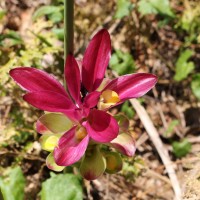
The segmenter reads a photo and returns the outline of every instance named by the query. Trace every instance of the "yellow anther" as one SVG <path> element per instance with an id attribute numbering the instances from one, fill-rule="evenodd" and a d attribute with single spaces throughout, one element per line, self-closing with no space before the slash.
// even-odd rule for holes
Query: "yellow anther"
<path id="1" fill-rule="evenodd" d="M 102 96 L 104 104 L 105 103 L 116 103 L 120 101 L 118 94 L 114 91 L 110 90 L 105 90 L 104 92 L 103 90 Z"/>
<path id="2" fill-rule="evenodd" d="M 87 134 L 87 129 L 86 131 L 85 127 L 81 126 L 82 127 L 79 127 L 76 129 L 75 136 L 77 140 L 82 140 L 84 137 L 85 139 L 85 137 Z"/>

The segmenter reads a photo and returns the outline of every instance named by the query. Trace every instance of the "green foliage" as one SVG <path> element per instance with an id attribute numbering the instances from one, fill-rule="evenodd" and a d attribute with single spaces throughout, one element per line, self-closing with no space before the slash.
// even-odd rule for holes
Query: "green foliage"
<path id="1" fill-rule="evenodd" d="M 139 12 L 143 15 L 152 14 L 157 14 L 164 15 L 170 17 L 174 17 L 174 13 L 172 11 L 170 7 L 169 0 L 140 0 L 138 4 L 138 8 Z"/>
<path id="2" fill-rule="evenodd" d="M 130 119 L 132 119 L 135 114 L 135 112 L 131 106 L 130 106 L 128 101 L 126 101 L 122 106 L 121 111 L 125 113 L 126 116 Z"/>
<path id="3" fill-rule="evenodd" d="M 114 17 L 120 19 L 124 17 L 129 15 L 130 11 L 134 8 L 134 5 L 129 1 L 131 0 L 117 0 L 117 9 Z"/>
<path id="4" fill-rule="evenodd" d="M 199 99 L 200 99 L 200 73 L 196 73 L 198 74 L 193 75 L 191 85 L 192 91 L 195 96 Z"/>
<path id="5" fill-rule="evenodd" d="M 186 78 L 187 78 L 188 75 L 194 70 L 195 66 L 193 62 L 191 61 L 188 62 L 188 58 L 189 60 L 193 54 L 193 51 L 189 49 L 187 49 L 181 53 L 177 61 L 176 60 L 175 71 L 176 72 L 174 78 L 176 81 L 180 81 Z"/>
<path id="6" fill-rule="evenodd" d="M 143 15 L 152 14 L 157 14 L 158 12 L 155 7 L 151 4 L 152 3 L 146 0 L 140 0 L 138 4 L 138 8 L 139 12 Z"/>
<path id="7" fill-rule="evenodd" d="M 64 28 L 61 28 L 57 29 L 59 28 L 56 28 L 52 29 L 52 32 L 56 35 L 59 40 L 64 41 Z"/>
<path id="8" fill-rule="evenodd" d="M 177 22 L 177 27 L 179 27 L 188 33 L 188 34 L 189 35 L 184 38 L 186 43 L 190 43 L 194 41 L 195 42 L 197 41 L 198 43 L 198 35 L 200 31 L 200 4 L 198 3 L 192 3 L 189 1 L 185 0 L 184 5 L 184 9 L 182 15 L 179 19 L 178 24 Z"/>
<path id="9" fill-rule="evenodd" d="M 32 31 L 30 31 L 35 37 L 39 39 L 42 43 L 48 45 L 46 46 L 50 47 L 53 45 L 46 39 L 47 38 L 39 34 L 37 34 Z"/>
<path id="10" fill-rule="evenodd" d="M 57 55 L 60 50 L 61 52 L 61 47 L 54 45 L 58 40 L 55 35 L 54 33 L 45 31 L 45 29 L 51 28 L 53 27 L 53 23 L 49 21 L 46 21 L 42 19 L 38 19 L 33 25 L 27 32 L 27 39 L 22 42 L 18 33 L 16 32 L 9 31 L 7 35 L 6 36 L 2 35 L 0 37 L 0 45 L 5 43 L 4 39 L 9 37 L 10 38 L 17 43 L 23 43 L 23 48 L 18 47 L 20 48 L 18 50 L 14 51 L 10 51 L 9 53 L 5 53 L 0 49 L 0 62 L 1 67 L 0 70 L 0 74 L 1 80 L 0 78 L 1 85 L 4 85 L 9 79 L 9 78 L 8 74 L 9 70 L 13 68 L 13 66 L 33 66 L 39 68 L 41 68 L 42 63 L 44 55 L 52 54 L 57 53 Z M 6 56 L 8 56 L 8 60 L 4 60 Z"/>
<path id="11" fill-rule="evenodd" d="M 135 65 L 132 55 L 128 53 L 125 53 L 119 50 L 116 50 L 116 52 L 112 54 L 112 56 L 110 60 L 110 64 L 109 62 L 111 68 L 116 71 L 119 75 L 122 75 L 132 73 L 135 71 Z"/>
<path id="12" fill-rule="evenodd" d="M 124 157 L 123 167 L 122 171 L 120 173 L 124 175 L 126 178 L 127 179 L 131 181 L 135 180 L 141 173 L 144 168 L 145 168 L 145 164 L 143 160 L 138 156 L 131 158 L 129 158 L 125 159 Z"/>
<path id="13" fill-rule="evenodd" d="M 56 13 L 51 13 L 53 14 L 49 15 L 49 19 L 54 23 L 57 23 L 63 21 L 63 16 L 62 12 L 54 12 Z"/>
<path id="14" fill-rule="evenodd" d="M 175 156 L 179 158 L 184 156 L 188 154 L 190 151 L 192 146 L 190 142 L 186 139 L 181 140 L 183 141 L 177 142 L 173 142 L 172 144 L 173 150 L 173 154 L 174 152 Z"/>
<path id="15" fill-rule="evenodd" d="M 41 198 L 41 200 L 79 200 L 83 199 L 81 182 L 80 178 L 78 176 L 71 174 L 62 174 L 56 175 L 53 173 L 51 173 L 51 178 L 47 179 L 46 181 L 42 183 Z"/>
<path id="16" fill-rule="evenodd" d="M 54 23 L 57 23 L 62 21 L 63 19 L 63 13 L 62 15 L 63 10 L 63 6 L 43 6 L 41 7 L 37 10 L 36 11 L 33 16 L 33 19 L 34 21 L 43 16 L 47 15 L 50 20 Z"/>
<path id="17" fill-rule="evenodd" d="M 20 167 L 15 167 L 15 168 L 5 171 L 6 173 L 6 175 L 2 177 L 0 177 L 0 187 L 4 200 L 22 200 L 24 199 L 24 195 L 25 179 L 23 175 L 22 171 Z"/>
<path id="18" fill-rule="evenodd" d="M 0 35 L 0 46 L 5 46 L 10 47 L 15 45 L 22 44 L 23 42 L 22 38 L 21 37 L 17 32 L 13 31 L 8 31 L 7 33 L 3 34 Z"/>

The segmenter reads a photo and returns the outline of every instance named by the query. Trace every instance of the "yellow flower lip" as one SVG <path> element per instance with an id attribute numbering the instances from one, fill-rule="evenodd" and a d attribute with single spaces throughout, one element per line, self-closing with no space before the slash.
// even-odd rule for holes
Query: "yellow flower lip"
<path id="1" fill-rule="evenodd" d="M 76 139 L 81 141 L 83 139 L 87 136 L 87 131 L 85 127 L 81 126 L 79 128 L 78 126 L 75 132 L 75 137 Z"/>
<path id="2" fill-rule="evenodd" d="M 106 90 L 104 91 L 103 91 L 101 95 L 99 105 L 98 103 L 98 108 L 101 110 L 103 110 L 110 107 L 110 106 L 114 105 L 119 102 L 120 102 L 120 100 L 119 96 L 115 91 L 111 90 Z"/>
<path id="3" fill-rule="evenodd" d="M 110 90 L 106 90 L 104 91 L 103 91 L 101 96 L 103 100 L 104 103 L 117 103 L 121 100 L 120 99 L 118 95 L 115 91 Z"/>

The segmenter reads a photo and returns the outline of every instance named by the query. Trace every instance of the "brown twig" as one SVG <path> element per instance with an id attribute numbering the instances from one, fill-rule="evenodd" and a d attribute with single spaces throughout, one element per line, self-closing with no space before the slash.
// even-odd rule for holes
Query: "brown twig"
<path id="1" fill-rule="evenodd" d="M 171 184 L 175 193 L 175 199 L 177 200 L 181 200 L 182 198 L 181 190 L 179 182 L 175 172 L 175 170 L 171 161 L 167 150 L 164 146 L 155 127 L 152 122 L 149 116 L 144 108 L 136 99 L 129 100 L 136 111 L 144 126 L 149 136 L 156 148 L 164 164 L 168 174 L 171 181 Z"/>

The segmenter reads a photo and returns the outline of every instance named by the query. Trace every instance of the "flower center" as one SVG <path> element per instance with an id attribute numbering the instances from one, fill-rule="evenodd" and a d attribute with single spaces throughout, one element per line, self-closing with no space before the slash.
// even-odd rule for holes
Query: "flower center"
<path id="1" fill-rule="evenodd" d="M 113 105 L 114 105 L 120 101 L 119 95 L 114 91 L 110 90 L 107 90 L 103 91 L 101 95 L 99 105 L 98 103 L 98 108 L 101 110 L 108 108 Z"/>
<path id="2" fill-rule="evenodd" d="M 87 131 L 85 127 L 81 126 L 79 128 L 78 126 L 75 132 L 75 137 L 77 140 L 81 140 L 84 139 L 87 134 Z"/>

